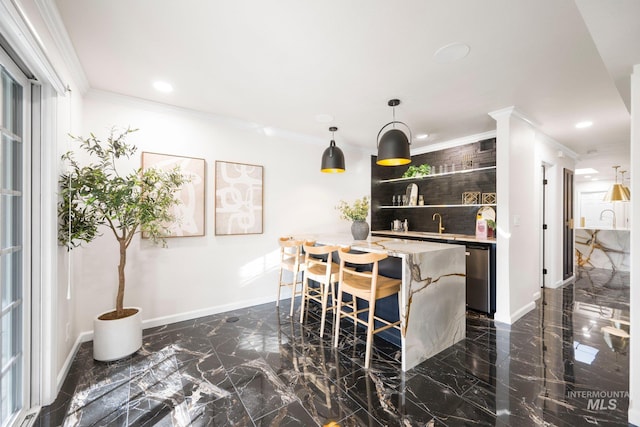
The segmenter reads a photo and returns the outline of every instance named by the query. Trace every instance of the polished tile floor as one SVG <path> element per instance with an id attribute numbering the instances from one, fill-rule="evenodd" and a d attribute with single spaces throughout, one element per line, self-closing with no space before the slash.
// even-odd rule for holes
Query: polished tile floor
<path id="1" fill-rule="evenodd" d="M 510 327 L 474 313 L 467 314 L 467 338 L 406 373 L 401 373 L 397 349 L 378 339 L 370 371 L 363 368 L 364 345 L 361 335 L 344 337 L 337 350 L 331 347 L 329 332 L 319 338 L 317 317 L 311 314 L 304 326 L 288 317 L 288 301 L 279 310 L 271 303 L 146 330 L 143 348 L 135 355 L 119 362 L 101 363 L 92 360 L 91 343 L 82 344 L 56 402 L 41 411 L 36 426 L 321 426 L 335 420 L 340 426 L 453 426 L 462 425 L 541 426 L 627 425 L 628 391 L 629 273 L 580 269 L 575 283 L 556 290 L 546 289 L 536 308 Z"/>

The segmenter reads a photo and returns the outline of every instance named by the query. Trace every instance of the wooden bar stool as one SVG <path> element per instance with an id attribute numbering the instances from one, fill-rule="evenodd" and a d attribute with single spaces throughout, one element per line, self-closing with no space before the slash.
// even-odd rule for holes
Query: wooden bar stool
<path id="1" fill-rule="evenodd" d="M 291 298 L 290 316 L 293 316 L 295 297 L 302 294 L 302 289 L 297 290 L 298 284 L 302 285 L 302 279 L 299 274 L 304 271 L 305 267 L 304 258 L 301 249 L 303 242 L 302 240 L 297 240 L 287 237 L 281 237 L 279 241 L 281 256 L 279 280 L 276 305 L 279 306 L 280 298 L 280 291 L 283 286 L 288 286 L 292 287 Z M 288 271 L 292 273 L 291 283 L 284 280 L 284 271 Z"/>
<path id="2" fill-rule="evenodd" d="M 320 329 L 320 337 L 323 337 L 327 311 L 335 308 L 335 285 L 338 281 L 339 265 L 332 261 L 332 253 L 338 250 L 340 246 L 314 246 L 316 242 L 305 242 L 303 246 L 305 254 L 305 271 L 302 292 L 302 298 L 300 318 L 301 323 L 304 321 L 305 307 L 308 315 L 308 302 L 313 300 L 321 304 L 322 311 Z M 309 279 L 318 283 L 319 287 L 309 287 Z M 331 306 L 328 308 L 328 302 L 329 292 L 331 295 Z"/>
<path id="3" fill-rule="evenodd" d="M 375 316 L 375 306 L 377 300 L 396 294 L 400 297 L 401 280 L 378 275 L 378 264 L 380 260 L 387 258 L 387 254 L 377 253 L 370 253 L 354 254 L 349 252 L 351 248 L 340 248 L 338 252 L 340 260 L 339 283 L 336 310 L 336 325 L 333 345 L 337 348 L 340 329 L 340 319 L 344 317 L 352 319 L 355 327 L 358 323 L 367 327 L 365 362 L 365 368 L 368 369 L 370 364 L 371 348 L 374 334 L 390 328 L 401 329 L 401 320 L 391 322 Z M 346 267 L 346 263 L 357 266 L 372 265 L 372 271 L 361 271 L 358 267 L 354 270 Z M 358 310 L 357 305 L 357 298 L 368 301 L 368 306 Z M 352 295 L 352 302 L 343 303 L 342 298 L 343 292 Z M 357 315 L 367 312 L 367 319 L 362 319 Z M 375 322 L 379 322 L 383 325 L 375 329 Z"/>

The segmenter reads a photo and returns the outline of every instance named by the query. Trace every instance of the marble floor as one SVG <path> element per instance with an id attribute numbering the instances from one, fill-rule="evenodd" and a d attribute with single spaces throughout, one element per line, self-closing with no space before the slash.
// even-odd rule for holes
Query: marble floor
<path id="1" fill-rule="evenodd" d="M 331 345 L 329 332 L 319 338 L 319 319 L 313 311 L 304 325 L 288 316 L 289 300 L 279 310 L 271 303 L 146 330 L 143 348 L 130 358 L 112 363 L 93 362 L 91 343 L 82 344 L 56 401 L 41 411 L 35 426 L 321 426 L 334 422 L 341 426 L 542 426 L 628 425 L 629 273 L 579 269 L 575 283 L 556 290 L 544 289 L 536 308 L 510 327 L 474 313 L 468 313 L 466 339 L 402 374 L 396 348 L 378 339 L 370 370 L 363 369 L 363 334 L 352 335 L 353 327 L 348 327 L 336 350 Z"/>

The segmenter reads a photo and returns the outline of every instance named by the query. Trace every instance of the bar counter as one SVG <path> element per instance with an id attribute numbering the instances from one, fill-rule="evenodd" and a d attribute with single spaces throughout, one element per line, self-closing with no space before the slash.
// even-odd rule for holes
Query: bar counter
<path id="1" fill-rule="evenodd" d="M 402 286 L 399 300 L 402 325 L 401 337 L 402 370 L 406 371 L 461 340 L 465 337 L 465 247 L 459 245 L 371 236 L 365 241 L 356 241 L 348 234 L 296 235 L 296 239 L 315 240 L 317 244 L 338 245 L 360 251 L 385 253 L 391 257 L 400 258 L 402 265 Z"/>

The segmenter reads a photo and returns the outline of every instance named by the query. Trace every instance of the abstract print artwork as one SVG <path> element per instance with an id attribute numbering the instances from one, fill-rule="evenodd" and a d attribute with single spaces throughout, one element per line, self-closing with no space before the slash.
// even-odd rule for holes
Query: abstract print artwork
<path id="1" fill-rule="evenodd" d="M 182 203 L 173 208 L 173 213 L 178 220 L 169 226 L 170 234 L 166 237 L 181 237 L 204 236 L 205 232 L 205 160 L 203 159 L 147 152 L 142 152 L 142 169 L 155 168 L 164 171 L 170 171 L 179 166 L 182 174 L 188 177 L 190 181 L 184 184 L 177 195 Z"/>
<path id="2" fill-rule="evenodd" d="M 215 235 L 259 234 L 263 233 L 263 166 L 220 161 L 216 161 L 215 192 Z"/>

